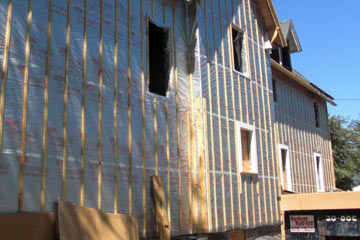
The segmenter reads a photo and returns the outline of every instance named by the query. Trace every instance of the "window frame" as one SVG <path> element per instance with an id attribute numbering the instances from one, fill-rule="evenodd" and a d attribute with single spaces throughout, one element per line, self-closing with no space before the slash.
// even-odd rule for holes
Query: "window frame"
<path id="1" fill-rule="evenodd" d="M 167 25 L 157 23 L 148 15 L 146 15 L 146 40 L 145 38 L 146 44 L 146 54 L 145 52 L 146 60 L 146 68 L 147 72 L 146 79 L 146 84 L 149 95 L 150 94 L 156 95 L 158 97 L 163 98 L 167 98 L 168 94 L 171 90 L 172 81 L 173 61 L 172 62 L 173 55 L 172 44 L 171 44 L 173 36 L 172 35 L 172 27 L 171 27 Z M 153 23 L 156 27 L 166 29 L 168 32 L 168 36 L 169 56 L 169 73 L 168 86 L 165 95 L 158 94 L 150 91 L 150 38 L 149 23 Z"/>
<path id="2" fill-rule="evenodd" d="M 322 157 L 320 153 L 314 153 L 314 164 L 315 174 L 316 184 L 317 192 L 325 192 L 325 186 L 324 175 L 324 171 Z M 318 169 L 317 164 L 317 158 L 319 158 L 319 168 L 321 169 Z M 320 178 L 320 187 L 319 184 L 319 179 L 317 178 Z"/>
<path id="3" fill-rule="evenodd" d="M 283 189 L 288 191 L 292 191 L 292 186 L 291 167 L 291 163 L 290 159 L 289 148 L 287 145 L 279 144 L 278 148 L 279 150 L 279 158 L 280 156 L 279 163 L 280 173 L 281 181 L 281 185 Z M 284 185 L 283 173 L 282 160 L 282 150 L 286 150 L 285 170 L 286 172 L 286 180 L 287 184 L 285 189 Z"/>
<path id="4" fill-rule="evenodd" d="M 239 169 L 240 173 L 251 174 L 258 174 L 258 168 L 257 149 L 256 134 L 256 130 L 255 126 L 238 121 L 236 121 L 236 151 L 237 157 L 236 157 L 239 167 Z M 250 160 L 251 170 L 249 171 L 244 171 L 243 168 L 242 150 L 241 133 L 241 129 L 243 129 L 250 132 L 251 133 L 250 154 Z"/>
<path id="5" fill-rule="evenodd" d="M 231 47 L 231 60 L 232 70 L 237 73 L 245 77 L 249 78 L 249 58 L 248 53 L 249 55 L 248 47 L 247 38 L 248 40 L 247 32 L 239 26 L 233 23 L 231 23 L 229 27 Z M 246 70 L 247 71 L 240 71 L 235 68 L 235 64 L 234 47 L 233 34 L 233 30 L 237 31 L 238 32 L 243 33 L 243 43 L 242 48 L 246 48 L 245 49 L 246 56 L 241 56 L 243 61 L 245 62 Z"/>

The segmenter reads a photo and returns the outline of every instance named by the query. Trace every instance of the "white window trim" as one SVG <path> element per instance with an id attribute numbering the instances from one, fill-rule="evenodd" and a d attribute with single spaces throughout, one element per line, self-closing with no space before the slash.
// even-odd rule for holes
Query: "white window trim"
<path id="1" fill-rule="evenodd" d="M 291 172 L 291 165 L 290 160 L 289 147 L 285 145 L 279 144 L 279 157 L 280 155 L 279 163 L 281 182 L 282 186 L 284 190 L 292 191 L 292 187 Z M 285 190 L 284 185 L 284 181 L 282 171 L 283 173 L 282 162 L 282 158 L 281 153 L 282 155 L 282 149 L 284 149 L 287 151 L 285 163 L 286 177 L 287 187 Z"/>
<path id="2" fill-rule="evenodd" d="M 314 164 L 315 174 L 317 190 L 319 192 L 324 192 L 325 190 L 324 180 L 323 165 L 321 154 L 317 153 L 314 153 Z M 317 164 L 316 160 L 318 156 L 320 159 L 319 167 L 320 169 L 318 170 L 317 168 Z M 319 183 L 318 178 L 320 178 L 320 185 L 319 187 Z M 320 173 L 320 175 L 319 177 L 318 172 Z"/>
<path id="3" fill-rule="evenodd" d="M 256 138 L 256 134 L 255 130 L 256 130 L 255 126 L 251 125 L 238 121 L 236 121 L 236 133 L 237 149 L 236 147 L 237 160 L 239 165 L 239 169 L 241 173 L 252 173 L 257 174 L 258 172 L 258 167 Z M 250 158 L 251 164 L 251 168 L 250 172 L 244 172 L 243 169 L 242 151 L 241 138 L 241 129 L 244 129 L 251 132 L 251 143 L 250 148 L 251 160 Z"/>

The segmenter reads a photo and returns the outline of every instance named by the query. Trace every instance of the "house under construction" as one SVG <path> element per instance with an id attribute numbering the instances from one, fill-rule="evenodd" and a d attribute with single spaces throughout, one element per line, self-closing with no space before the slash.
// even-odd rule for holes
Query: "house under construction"
<path id="1" fill-rule="evenodd" d="M 137 228 L 128 236 L 165 239 L 182 236 L 222 234 L 234 239 L 249 238 L 263 232 L 279 231 L 284 212 L 280 210 L 280 197 L 283 192 L 309 193 L 333 191 L 335 184 L 330 139 L 327 122 L 327 103 L 333 104 L 333 98 L 306 79 L 291 66 L 290 54 L 301 51 L 301 46 L 291 21 L 280 23 L 271 0 L 24 0 L 0 1 L 0 63 L 2 67 L 0 97 L 0 215 L 0 221 L 35 221 L 39 216 L 51 214 L 58 211 L 60 219 L 64 211 L 70 211 L 74 205 L 68 206 L 65 202 L 110 213 L 128 215 L 128 224 Z M 59 219 L 61 239 L 71 239 L 64 229 L 72 222 Z M 106 215 L 109 222 L 118 215 Z M 34 218 L 22 213 L 36 213 Z M 94 216 L 89 213 L 87 221 L 91 221 Z"/>

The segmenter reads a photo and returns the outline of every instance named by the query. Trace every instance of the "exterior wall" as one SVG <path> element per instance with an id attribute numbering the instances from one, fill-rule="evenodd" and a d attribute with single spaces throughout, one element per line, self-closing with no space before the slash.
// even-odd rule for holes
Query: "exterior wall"
<path id="1" fill-rule="evenodd" d="M 296 192 L 303 193 L 317 192 L 315 174 L 314 153 L 319 153 L 321 156 L 323 167 L 325 191 L 331 191 L 334 187 L 333 163 L 331 153 L 330 137 L 328 127 L 328 121 L 327 106 L 325 101 L 316 95 L 307 90 L 272 67 L 274 79 L 276 83 L 277 99 L 275 106 L 276 119 L 279 130 L 279 143 L 289 147 L 291 170 L 292 190 Z M 320 127 L 317 128 L 315 122 L 315 114 L 313 104 L 315 100 L 319 105 L 319 109 Z"/>
<path id="2" fill-rule="evenodd" d="M 205 160 L 208 164 L 209 171 L 207 175 L 209 211 L 207 212 L 210 231 L 222 231 L 243 228 L 252 228 L 267 225 L 277 224 L 280 222 L 278 202 L 279 191 L 275 160 L 273 123 L 275 118 L 270 86 L 271 76 L 269 55 L 265 53 L 263 46 L 267 38 L 262 20 L 258 13 L 257 7 L 249 0 L 238 1 L 208 0 L 202 2 L 198 12 L 200 44 L 201 82 L 202 95 L 206 104 L 205 141 Z M 256 130 L 258 174 L 252 174 L 240 173 L 236 152 L 237 146 L 235 120 L 244 123 L 255 126 Z M 246 38 L 247 59 L 250 70 L 249 76 L 245 76 L 233 70 L 232 61 L 232 51 L 230 32 L 231 24 L 235 24 L 245 31 Z"/>

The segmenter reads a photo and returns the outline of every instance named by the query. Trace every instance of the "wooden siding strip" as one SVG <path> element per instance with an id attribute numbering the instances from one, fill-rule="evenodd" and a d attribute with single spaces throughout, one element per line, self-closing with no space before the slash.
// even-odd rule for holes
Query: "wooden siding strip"
<path id="1" fill-rule="evenodd" d="M 144 18 L 144 11 L 143 0 L 140 0 L 140 28 L 141 34 L 140 32 L 141 50 L 141 99 L 142 121 L 142 200 L 143 222 L 143 228 L 142 230 L 144 239 L 147 231 L 146 226 L 147 222 L 146 195 L 146 159 L 146 117 L 145 94 L 145 86 L 146 82 L 144 73 L 145 69 L 144 48 L 144 20 L 147 18 Z M 115 0 L 117 4 L 119 1 Z"/>
<path id="2" fill-rule="evenodd" d="M 8 73 L 9 51 L 10 45 L 11 31 L 11 27 L 13 8 L 13 1 L 9 0 L 8 4 L 7 19 L 6 28 L 4 48 L 3 58 L 2 75 L 1 87 L 0 106 L 0 153 L 2 154 L 3 132 L 4 113 L 5 91 L 7 77 Z"/>
<path id="3" fill-rule="evenodd" d="M 266 109 L 267 105 L 265 104 L 264 89 L 263 69 L 266 65 L 262 65 L 261 50 L 263 45 L 261 41 L 261 47 L 260 44 L 260 39 L 259 35 L 258 22 L 255 18 L 256 38 L 258 46 L 258 59 L 260 68 L 260 85 L 262 110 L 262 117 L 264 125 L 265 134 L 265 141 L 266 165 L 269 166 L 269 161 L 268 140 L 268 128 L 266 118 Z M 265 223 L 268 224 L 268 217 L 267 210 L 269 206 L 268 206 L 267 202 L 271 200 L 272 198 L 272 193 L 273 192 L 269 191 L 269 199 L 267 198 L 266 189 L 270 189 L 270 180 L 269 175 L 270 177 L 269 167 L 267 170 L 268 180 L 268 184 L 266 187 L 264 163 L 262 165 L 263 177 L 262 181 L 263 187 L 263 193 L 264 211 Z"/>
<path id="4" fill-rule="evenodd" d="M 100 5 L 100 30 L 99 51 L 99 85 L 98 106 L 98 209 L 101 210 L 102 208 L 102 109 L 103 87 L 103 22 L 104 0 L 101 0 Z"/>
<path id="5" fill-rule="evenodd" d="M 50 67 L 51 50 L 52 32 L 52 26 L 53 4 L 53 0 L 49 0 L 48 17 L 48 30 L 47 39 L 46 62 L 45 79 L 44 96 L 44 100 L 43 123 L 42 146 L 42 164 L 41 187 L 41 212 L 44 213 L 45 211 L 45 199 L 46 181 L 46 177 L 47 169 L 46 165 L 47 153 L 47 138 L 48 116 L 48 95 L 49 89 Z"/>
<path id="6" fill-rule="evenodd" d="M 30 42 L 31 30 L 32 18 L 32 14 L 33 0 L 29 0 L 29 6 L 27 18 L 27 30 L 25 42 L 26 42 L 25 49 L 25 63 L 24 76 L 23 83 L 24 81 L 23 96 L 22 119 L 21 143 L 20 166 L 19 175 L 20 173 L 19 180 L 19 192 L 18 211 L 21 212 L 22 210 L 23 199 L 24 183 L 25 160 L 26 142 L 26 134 L 27 130 L 26 125 L 27 121 L 28 103 L 28 91 L 29 75 L 30 53 L 30 46 L 31 48 Z"/>
<path id="7" fill-rule="evenodd" d="M 84 28 L 83 39 L 84 37 L 83 44 L 83 58 L 82 81 L 82 89 L 81 112 L 81 176 L 80 199 L 80 205 L 83 206 L 85 205 L 85 134 L 86 136 L 85 129 L 86 123 L 85 119 L 86 97 L 86 91 L 87 69 L 87 29 L 88 7 L 88 0 L 84 0 Z"/>
<path id="8" fill-rule="evenodd" d="M 228 110 L 229 106 L 228 102 L 227 85 L 227 78 L 225 64 L 226 66 L 225 59 L 225 53 L 224 40 L 225 36 L 223 36 L 223 29 L 222 24 L 223 20 L 222 13 L 222 7 L 221 9 L 222 4 L 221 1 L 218 1 L 218 4 L 220 16 L 220 25 L 221 47 L 222 56 L 223 84 L 224 91 L 225 105 L 225 115 L 226 127 L 227 133 L 226 131 L 227 142 L 228 160 L 229 168 L 230 190 L 230 202 L 231 222 L 231 226 L 233 230 L 235 226 L 234 223 L 234 207 L 233 194 L 232 173 L 231 151 L 231 150 L 229 126 L 229 112 Z M 227 0 L 225 0 L 225 4 L 227 4 Z M 231 80 L 231 84 L 233 82 L 232 78 Z M 228 20 L 225 21 L 228 22 Z"/>
<path id="9" fill-rule="evenodd" d="M 255 75 L 251 76 L 249 84 L 250 84 L 251 105 L 252 111 L 252 125 L 256 126 L 255 113 L 255 100 L 253 86 L 253 81 L 255 81 L 255 92 L 257 97 L 258 95 L 257 86 L 258 82 L 257 75 L 257 67 L 255 55 L 254 34 L 252 20 L 252 9 L 250 1 L 251 0 L 247 0 L 248 6 L 248 16 L 251 36 L 250 36 L 252 44 L 252 58 L 254 66 L 254 74 Z M 260 212 L 261 212 L 261 205 L 258 205 L 258 209 L 259 213 L 256 213 L 255 202 L 255 197 L 253 197 L 252 200 L 252 204 L 253 210 L 252 212 L 254 224 L 255 227 L 257 225 L 256 220 L 256 215 L 259 215 L 259 224 L 261 224 L 262 220 Z M 261 161 L 263 160 L 262 143 L 262 134 L 260 118 L 260 113 L 258 110 L 258 121 L 260 140 L 260 151 L 260 155 Z M 256 181 L 256 192 L 258 204 L 260 201 L 260 196 L 258 193 L 259 187 L 258 183 L 260 182 Z M 254 181 L 251 182 L 252 186 L 251 188 L 253 192 L 254 185 Z M 256 101 L 258 102 L 258 96 Z M 250 73 L 251 71 L 253 69 L 250 69 Z M 259 108 L 259 103 L 258 106 Z"/>
<path id="10" fill-rule="evenodd" d="M 226 228 L 227 223 L 226 214 L 225 194 L 224 177 L 223 155 L 222 148 L 223 150 L 222 143 L 222 128 L 221 119 L 220 102 L 219 83 L 218 62 L 217 58 L 218 58 L 217 48 L 216 41 L 216 35 L 214 9 L 214 0 L 211 1 L 212 5 L 212 9 L 213 41 L 214 47 L 215 53 L 214 51 L 215 68 L 216 88 L 217 104 L 218 126 L 219 141 L 220 157 L 221 178 L 222 198 L 223 211 L 224 227 Z"/>
<path id="11" fill-rule="evenodd" d="M 62 174 L 62 189 L 61 200 L 65 202 L 66 186 L 66 180 L 67 158 L 67 137 L 68 105 L 68 89 L 69 71 L 70 39 L 70 28 L 71 4 L 71 0 L 68 1 L 67 12 L 67 19 L 66 40 L 65 62 L 65 77 L 64 98 L 63 123 L 63 157 L 62 161 L 63 165 Z"/>
<path id="12" fill-rule="evenodd" d="M 182 222 L 183 218 L 182 213 L 182 183 L 181 185 L 182 177 L 182 172 L 180 150 L 180 123 L 179 102 L 179 98 L 178 77 L 177 63 L 176 46 L 176 26 L 175 5 L 175 0 L 172 0 L 172 19 L 173 39 L 172 37 L 173 43 L 173 51 L 174 63 L 173 61 L 174 66 L 175 92 L 176 117 L 176 128 L 177 150 L 178 172 L 178 180 L 179 188 L 178 192 L 179 200 L 178 202 L 179 206 L 179 234 L 182 235 Z"/>
<path id="13" fill-rule="evenodd" d="M 131 72 L 131 0 L 127 0 L 127 26 L 128 30 L 127 35 L 127 40 L 128 45 L 127 54 L 128 63 L 127 61 L 128 67 L 127 71 L 128 89 L 128 163 L 129 167 L 128 171 L 129 181 L 129 203 L 129 215 L 133 217 L 133 191 L 132 186 L 133 182 L 132 169 L 132 118 L 132 103 L 131 96 L 132 98 L 131 81 L 132 77 Z"/>
<path id="14" fill-rule="evenodd" d="M 172 227 L 171 220 L 171 192 L 170 183 L 171 185 L 170 178 L 170 150 L 169 123 L 169 110 L 168 103 L 166 100 L 165 106 L 166 126 L 166 150 L 167 178 L 167 215 L 169 227 L 169 231 L 171 234 L 171 225 Z"/>
<path id="15" fill-rule="evenodd" d="M 210 65 L 209 40 L 208 18 L 207 15 L 207 1 L 204 1 L 205 19 L 206 42 L 207 60 L 208 58 L 207 65 L 207 73 L 208 87 L 209 105 L 210 135 L 211 151 L 212 169 L 213 191 L 214 205 L 213 210 L 214 208 L 215 227 L 215 231 L 219 230 L 218 229 L 217 200 L 216 196 L 217 196 L 216 178 L 215 167 L 215 161 L 214 140 L 213 118 L 212 101 L 212 95 L 211 80 Z M 211 220 L 209 229 L 210 233 L 213 229 L 213 226 L 212 217 Z M 207 112 L 206 115 L 207 117 Z"/>

